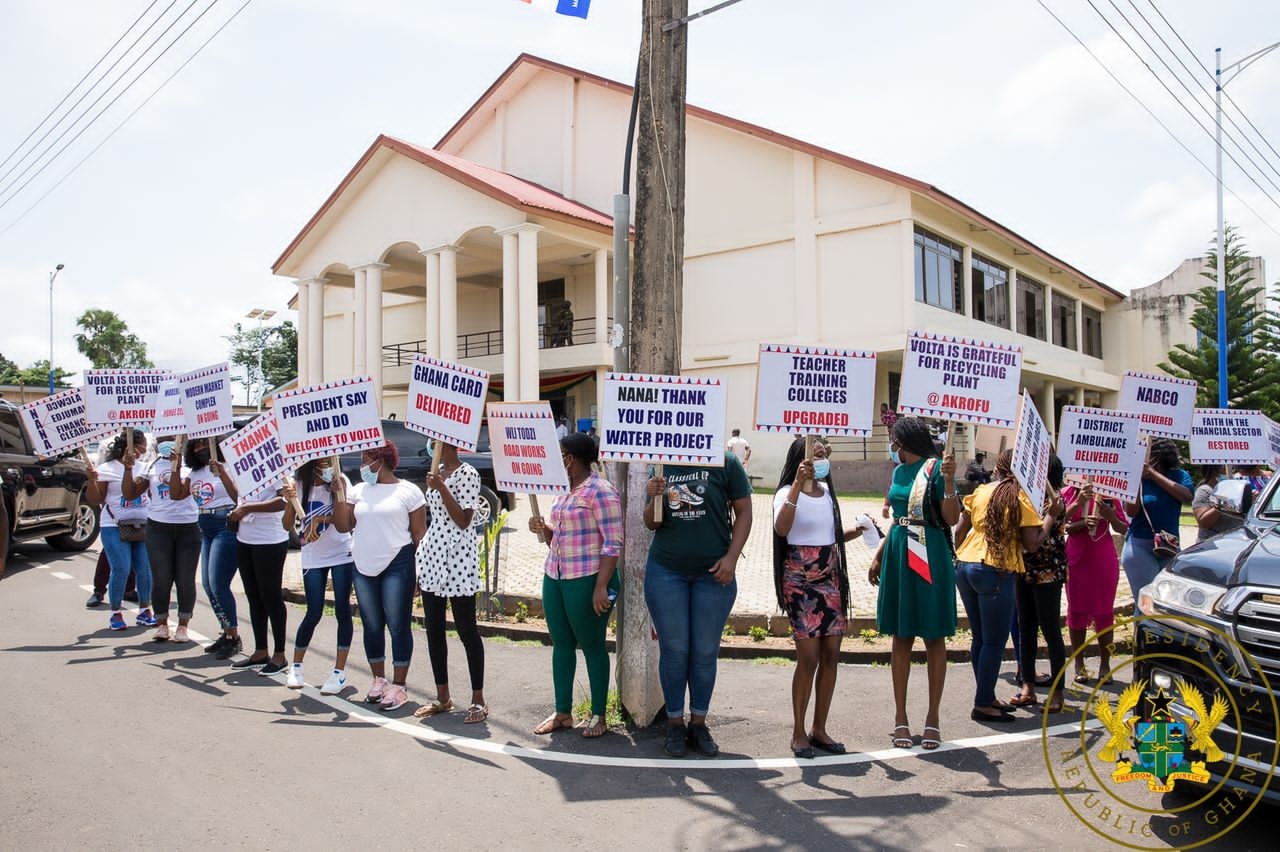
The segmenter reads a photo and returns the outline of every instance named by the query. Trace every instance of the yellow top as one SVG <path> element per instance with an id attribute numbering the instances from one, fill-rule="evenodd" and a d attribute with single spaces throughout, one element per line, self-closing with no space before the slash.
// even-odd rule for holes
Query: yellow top
<path id="1" fill-rule="evenodd" d="M 1005 552 L 1005 558 L 1002 564 L 995 561 L 994 555 L 989 555 L 985 531 L 986 514 L 990 500 L 997 483 L 980 485 L 973 493 L 963 499 L 963 506 L 970 518 L 971 530 L 956 551 L 956 561 L 979 562 L 998 569 L 1020 574 L 1025 572 L 1020 538 L 1015 538 Z M 1021 512 L 1020 527 L 1035 527 L 1041 525 L 1042 519 L 1023 490 L 1019 488 L 1018 495 Z"/>

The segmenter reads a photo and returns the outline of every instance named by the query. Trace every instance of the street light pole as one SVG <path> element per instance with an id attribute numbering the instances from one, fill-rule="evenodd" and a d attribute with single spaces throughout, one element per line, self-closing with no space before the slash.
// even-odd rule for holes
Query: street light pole
<path id="1" fill-rule="evenodd" d="M 51 274 L 49 280 L 49 326 L 50 346 L 48 367 L 49 395 L 53 396 L 55 387 L 55 379 L 53 353 L 54 347 L 53 304 L 53 284 L 59 272 L 64 268 L 64 264 L 59 263 Z"/>
<path id="2" fill-rule="evenodd" d="M 1216 154 L 1217 242 L 1217 331 L 1219 408 L 1228 408 L 1227 335 L 1226 251 L 1223 200 L 1222 155 L 1222 91 L 1226 84 L 1252 63 L 1280 46 L 1280 41 L 1254 52 L 1224 69 L 1221 63 L 1221 48 L 1215 48 L 1215 85 L 1216 117 L 1215 130 Z M 1224 80 L 1223 71 L 1229 72 L 1229 76 Z"/>
<path id="3" fill-rule="evenodd" d="M 258 319 L 258 366 L 259 380 L 264 386 L 260 387 L 257 399 L 257 411 L 262 412 L 262 398 L 265 392 L 265 385 L 263 373 L 263 351 L 265 342 L 263 324 L 264 320 L 272 318 L 276 311 L 254 308 L 245 317 Z"/>

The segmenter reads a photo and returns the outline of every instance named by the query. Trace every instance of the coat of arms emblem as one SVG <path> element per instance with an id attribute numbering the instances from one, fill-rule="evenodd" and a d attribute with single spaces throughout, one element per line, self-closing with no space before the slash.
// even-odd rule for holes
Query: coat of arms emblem
<path id="1" fill-rule="evenodd" d="M 1114 707 L 1107 696 L 1099 695 L 1092 710 L 1110 736 L 1099 754 L 1100 759 L 1116 763 L 1111 779 L 1118 783 L 1145 780 L 1151 792 L 1170 792 L 1178 779 L 1206 783 L 1210 778 L 1206 765 L 1223 759 L 1223 752 L 1212 740 L 1212 732 L 1224 719 L 1228 711 L 1227 701 L 1216 692 L 1211 705 L 1206 706 L 1204 696 L 1192 685 L 1180 677 L 1176 683 L 1180 705 L 1190 711 L 1189 715 L 1175 714 L 1171 708 L 1173 699 L 1162 687 L 1147 693 L 1145 680 L 1134 683 L 1123 689 Z M 1137 767 L 1125 754 L 1126 747 L 1137 752 Z"/>

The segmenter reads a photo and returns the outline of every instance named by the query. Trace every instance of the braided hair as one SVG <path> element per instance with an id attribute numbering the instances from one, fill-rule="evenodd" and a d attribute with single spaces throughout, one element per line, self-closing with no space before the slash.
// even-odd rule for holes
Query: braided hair
<path id="1" fill-rule="evenodd" d="M 1150 455 L 1152 466 L 1162 474 L 1168 476 L 1180 467 L 1180 458 L 1177 445 L 1173 440 L 1166 438 L 1159 438 L 1152 441 L 1150 448 Z"/>
<path id="2" fill-rule="evenodd" d="M 927 425 L 923 419 L 916 417 L 900 417 L 890 429 L 891 440 L 898 443 L 901 448 L 921 458 L 928 458 L 938 455 L 934 441 Z"/>
<path id="3" fill-rule="evenodd" d="M 1020 486 L 1012 471 L 1012 449 L 1005 449 L 999 456 L 995 466 L 993 483 L 984 487 L 991 488 L 991 493 L 986 506 L 983 527 L 988 551 L 996 564 L 1004 564 L 1012 552 L 1018 552 L 1021 511 L 1020 502 Z"/>

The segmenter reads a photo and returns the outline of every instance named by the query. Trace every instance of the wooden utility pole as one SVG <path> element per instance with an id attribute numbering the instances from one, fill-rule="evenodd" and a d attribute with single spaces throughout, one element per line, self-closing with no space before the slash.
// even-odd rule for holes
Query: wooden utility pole
<path id="1" fill-rule="evenodd" d="M 634 272 L 630 303 L 629 367 L 632 371 L 674 375 L 680 372 L 684 224 L 687 26 L 663 27 L 687 16 L 688 0 L 644 0 L 642 37 L 637 72 L 636 181 Z M 625 587 L 620 619 L 617 677 L 622 704 L 638 724 L 648 725 L 664 705 L 657 674 L 658 652 L 643 594 L 643 578 L 651 534 L 643 526 L 644 487 L 648 477 L 646 465 L 630 464 L 626 492 Z"/>

